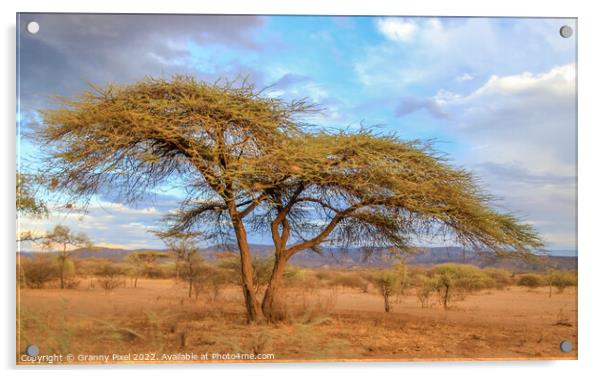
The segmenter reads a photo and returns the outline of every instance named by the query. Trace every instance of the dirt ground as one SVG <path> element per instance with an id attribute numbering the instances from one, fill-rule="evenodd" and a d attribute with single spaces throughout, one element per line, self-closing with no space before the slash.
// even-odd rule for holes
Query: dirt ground
<path id="1" fill-rule="evenodd" d="M 186 288 L 175 284 L 173 280 L 140 280 L 137 288 L 125 287 L 108 294 L 99 289 L 20 289 L 18 293 L 17 364 L 34 363 L 24 358 L 22 352 L 31 343 L 40 347 L 40 356 L 61 355 L 63 359 L 54 358 L 53 362 L 90 363 L 211 362 L 249 362 L 251 358 L 277 361 L 372 360 L 537 359 L 577 359 L 577 289 L 570 288 L 549 298 L 547 289 L 530 290 L 516 287 L 478 292 L 456 302 L 446 311 L 438 305 L 424 309 L 412 293 L 393 299 L 393 313 L 384 313 L 382 299 L 376 292 L 364 293 L 357 290 L 337 288 L 290 292 L 286 299 L 290 308 L 289 320 L 275 325 L 245 325 L 241 294 L 236 287 L 224 289 L 215 300 L 207 298 L 188 299 Z M 573 343 L 573 352 L 561 353 L 559 345 L 563 339 Z"/>

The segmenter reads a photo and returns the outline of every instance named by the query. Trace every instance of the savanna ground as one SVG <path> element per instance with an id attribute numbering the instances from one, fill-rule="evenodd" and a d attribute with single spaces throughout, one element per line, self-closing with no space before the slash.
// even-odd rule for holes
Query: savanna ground
<path id="1" fill-rule="evenodd" d="M 392 295 L 392 312 L 384 313 L 383 298 L 373 286 L 363 290 L 342 286 L 287 289 L 282 299 L 286 304 L 286 320 L 277 324 L 246 324 L 241 289 L 233 284 L 223 287 L 216 296 L 210 295 L 189 298 L 187 286 L 170 279 L 139 279 L 135 289 L 130 282 L 113 290 L 102 290 L 90 279 L 74 289 L 45 288 L 41 289 L 20 288 L 18 292 L 18 363 L 23 363 L 20 352 L 29 344 L 38 344 L 41 354 L 73 354 L 76 364 L 82 356 L 109 355 L 112 363 L 114 353 L 142 360 L 182 359 L 186 353 L 199 355 L 198 360 L 220 361 L 215 354 L 245 355 L 254 354 L 264 359 L 277 361 L 306 360 L 419 360 L 477 359 L 577 359 L 577 287 L 569 287 L 561 292 L 554 290 L 550 297 L 548 287 L 531 288 L 512 286 L 480 290 L 453 302 L 447 310 L 435 301 L 424 307 L 410 288 L 402 295 Z M 573 352 L 561 353 L 559 345 L 563 339 L 573 342 Z"/>

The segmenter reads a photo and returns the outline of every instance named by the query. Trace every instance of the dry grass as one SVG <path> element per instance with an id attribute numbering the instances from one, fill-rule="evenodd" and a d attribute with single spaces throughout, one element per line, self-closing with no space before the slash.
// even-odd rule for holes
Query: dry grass
<path id="1" fill-rule="evenodd" d="M 398 360 L 471 358 L 576 358 L 577 333 L 576 288 L 569 288 L 549 299 L 545 288 L 530 290 L 516 287 L 479 293 L 469 296 L 446 311 L 439 307 L 422 308 L 413 292 L 403 296 L 389 315 L 383 312 L 382 298 L 375 292 L 363 293 L 356 289 L 347 288 L 302 290 L 297 288 L 286 292 L 281 299 L 289 305 L 283 316 L 284 322 L 274 325 L 246 325 L 240 289 L 233 287 L 225 288 L 214 302 L 208 294 L 196 300 L 190 300 L 184 287 L 175 285 L 173 280 L 157 280 L 141 279 L 137 288 L 121 287 L 108 294 L 99 288 L 57 289 L 20 289 L 19 351 L 31 342 L 39 345 L 42 353 L 102 354 L 107 353 L 241 353 L 274 353 L 276 360 L 394 359 Z M 572 341 L 576 351 L 567 354 L 560 352 L 558 345 L 564 339 Z"/>

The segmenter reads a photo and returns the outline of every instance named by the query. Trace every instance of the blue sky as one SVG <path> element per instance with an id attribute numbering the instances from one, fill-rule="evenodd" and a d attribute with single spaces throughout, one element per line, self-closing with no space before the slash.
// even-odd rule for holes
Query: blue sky
<path id="1" fill-rule="evenodd" d="M 85 88 L 85 83 L 132 82 L 147 75 L 168 77 L 176 73 L 190 74 L 205 80 L 246 76 L 260 87 L 270 86 L 266 95 L 290 98 L 305 97 L 322 105 L 324 111 L 309 120 L 324 127 L 354 129 L 363 125 L 384 132 L 393 132 L 403 139 L 434 139 L 438 149 L 449 154 L 452 162 L 472 170 L 481 180 L 483 187 L 499 198 L 497 206 L 520 216 L 539 230 L 550 249 L 575 249 L 576 231 L 576 37 L 562 39 L 557 32 L 562 25 L 577 26 L 571 19 L 340 17 L 278 16 L 200 16 L 68 15 L 22 14 L 19 39 L 20 125 L 22 132 L 39 120 L 35 110 L 53 106 L 50 95 L 73 95 Z M 157 228 L 160 217 L 178 204 L 177 192 L 166 188 L 133 207 L 101 194 L 91 203 L 87 216 L 75 211 L 65 212 L 58 202 L 50 219 L 21 219 L 21 228 L 42 231 L 59 222 L 88 233 L 97 244 L 133 248 L 163 246 L 147 230 Z M 20 151 L 25 168 L 35 168 L 39 159 L 36 148 L 23 140 Z M 35 19 L 40 25 L 40 32 L 34 36 L 24 32 L 24 24 Z M 250 238 L 258 243 L 266 240 L 258 234 Z"/>

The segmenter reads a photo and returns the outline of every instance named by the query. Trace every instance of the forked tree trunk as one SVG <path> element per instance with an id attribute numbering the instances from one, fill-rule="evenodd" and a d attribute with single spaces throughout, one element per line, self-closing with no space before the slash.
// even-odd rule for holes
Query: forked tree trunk
<path id="1" fill-rule="evenodd" d="M 263 314 L 267 321 L 272 323 L 278 321 L 275 317 L 274 308 L 274 301 L 281 284 L 288 259 L 284 256 L 277 256 L 274 265 L 270 281 L 266 289 L 262 303 L 262 308 Z"/>
<path id="2" fill-rule="evenodd" d="M 241 264 L 242 290 L 245 301 L 247 316 L 247 322 L 252 323 L 258 321 L 261 314 L 261 309 L 254 290 L 253 279 L 253 270 L 251 256 L 246 234 L 246 231 L 242 222 L 238 217 L 238 214 L 231 212 L 231 216 L 234 229 L 240 254 Z"/>

